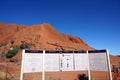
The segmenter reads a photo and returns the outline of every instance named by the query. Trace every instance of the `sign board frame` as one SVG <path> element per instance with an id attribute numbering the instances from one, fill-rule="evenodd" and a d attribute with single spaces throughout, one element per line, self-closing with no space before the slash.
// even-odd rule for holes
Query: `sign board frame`
<path id="1" fill-rule="evenodd" d="M 88 72 L 89 80 L 91 80 L 91 75 L 90 71 L 92 70 L 96 70 L 100 69 L 101 70 L 103 69 L 104 71 L 107 70 L 109 71 L 110 80 L 112 80 L 112 76 L 111 72 L 110 61 L 109 57 L 108 50 L 88 50 L 90 51 L 86 50 L 87 51 L 83 50 L 74 50 L 76 51 L 70 50 L 66 50 L 62 51 L 56 50 L 23 50 L 22 55 L 22 60 L 21 69 L 20 80 L 24 79 L 23 78 L 23 74 L 27 72 L 27 73 L 32 72 L 42 72 L 42 80 L 45 80 L 45 72 L 53 71 L 53 66 L 56 72 L 57 71 L 74 71 L 87 70 Z M 30 63 L 38 65 L 38 66 L 37 68 L 37 66 L 33 68 L 31 68 Z M 50 68 L 46 67 L 46 63 L 47 65 L 49 60 L 51 63 L 52 64 L 48 67 Z M 25 67 L 23 66 L 27 66 L 28 65 L 30 66 L 30 69 L 25 70 Z M 42 64 L 37 64 L 38 62 L 35 61 L 39 60 L 43 61 L 40 63 Z M 100 64 L 104 64 L 103 66 L 99 68 Z M 40 66 L 41 65 L 43 67 L 40 69 L 38 69 L 39 66 L 40 67 Z M 51 59 L 54 59 L 54 57 L 56 62 L 54 63 L 54 60 Z M 96 61 L 98 61 L 101 60 L 101 63 Z M 51 65 L 53 64 L 55 64 L 55 66 Z M 47 57 L 51 57 L 50 59 Z M 82 63 L 84 62 L 84 64 L 80 64 Z M 78 61 L 79 63 L 76 62 Z M 90 65 L 93 64 L 95 65 Z M 25 65 L 26 63 L 27 65 Z M 40 56 L 40 59 L 39 58 Z M 58 58 L 55 58 L 56 57 Z M 105 61 L 107 62 L 104 62 Z M 80 66 L 81 65 L 83 66 Z"/>

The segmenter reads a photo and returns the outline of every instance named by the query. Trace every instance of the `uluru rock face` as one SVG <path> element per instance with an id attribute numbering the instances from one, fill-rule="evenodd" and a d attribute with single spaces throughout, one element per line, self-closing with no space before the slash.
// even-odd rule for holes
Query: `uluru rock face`
<path id="1" fill-rule="evenodd" d="M 12 39 L 13 42 L 14 40 L 14 46 L 22 44 L 20 43 L 22 42 L 26 42 L 24 43 L 30 44 L 30 49 L 39 49 L 43 50 L 41 49 L 48 50 L 62 50 L 60 49 L 65 50 L 90 50 L 95 49 L 91 47 L 86 44 L 83 40 L 78 37 L 75 37 L 70 35 L 62 34 L 60 33 L 56 30 L 49 24 L 40 24 L 29 26 L 14 24 L 10 24 L 0 23 L 0 44 L 4 43 L 4 42 L 8 43 L 9 46 Z"/>
<path id="2" fill-rule="evenodd" d="M 69 35 L 63 34 L 62 34 L 57 31 L 49 24 L 40 24 L 29 26 L 14 24 L 10 24 L 0 23 L 0 57 L 3 56 L 3 52 L 6 53 L 7 53 L 8 50 L 12 48 L 10 47 L 20 46 L 22 42 L 29 44 L 29 49 L 44 50 L 92 50 L 95 49 L 91 47 L 84 42 L 81 38 Z M 14 74 L 20 74 L 20 69 L 21 65 L 20 63 L 22 59 L 22 51 L 20 51 L 13 57 L 8 59 L 8 57 L 5 61 L 10 61 L 8 62 L 16 63 L 13 65 L 12 63 L 12 65 L 11 67 L 10 65 L 8 70 Z M 118 65 L 118 64 L 120 61 L 120 57 L 115 56 L 111 55 L 110 56 L 111 67 L 112 69 L 113 65 Z M 64 75 L 69 75 L 69 77 L 67 76 L 68 80 L 69 80 L 75 77 L 72 76 L 75 76 L 79 73 L 77 73 L 73 75 L 73 72 L 70 76 L 69 71 L 68 73 L 61 74 Z M 0 69 L 3 71 L 0 71 L 0 72 L 4 72 L 4 68 L 6 69 L 5 65 L 0 65 Z M 0 58 L 0 63 L 4 62 L 4 61 L 4 60 Z M 98 76 L 102 76 L 98 74 L 97 74 L 95 75 Z M 105 78 L 107 77 L 105 76 L 104 76 Z M 4 45 L 6 46 L 1 46 Z M 103 75 L 105 74 L 101 74 Z M 16 75 L 15 77 L 17 77 Z M 66 80 L 66 77 L 65 78 Z"/>
<path id="3" fill-rule="evenodd" d="M 15 34 L 21 30 L 21 29 L 25 28 L 25 26 L 14 24 L 10 24 L 0 23 L 0 43 L 5 42 L 7 42 L 14 37 L 14 33 Z"/>

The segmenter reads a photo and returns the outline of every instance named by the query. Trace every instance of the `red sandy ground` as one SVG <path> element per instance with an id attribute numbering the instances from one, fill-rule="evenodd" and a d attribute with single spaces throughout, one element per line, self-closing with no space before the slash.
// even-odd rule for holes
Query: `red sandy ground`
<path id="1" fill-rule="evenodd" d="M 46 72 L 45 75 L 45 80 L 55 80 L 53 79 L 60 80 L 58 79 L 63 80 L 77 80 L 78 74 L 84 74 L 82 73 L 88 74 L 87 71 L 66 71 L 64 72 Z M 95 80 L 109 80 L 109 76 L 107 72 L 102 72 L 104 71 L 100 72 L 96 71 L 91 71 L 91 78 Z M 37 77 L 39 78 L 39 80 L 43 80 L 41 79 L 42 77 L 42 73 L 33 73 L 36 75 L 30 74 L 24 74 L 24 79 L 26 80 L 33 80 L 33 76 L 34 78 Z M 29 75 L 29 79 L 28 78 Z"/>

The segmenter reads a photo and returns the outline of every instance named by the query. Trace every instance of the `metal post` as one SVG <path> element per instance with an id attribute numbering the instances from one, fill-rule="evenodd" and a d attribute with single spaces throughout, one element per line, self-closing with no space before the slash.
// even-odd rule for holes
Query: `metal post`
<path id="1" fill-rule="evenodd" d="M 22 60 L 21 67 L 20 80 L 23 80 L 23 72 L 24 62 L 24 58 L 25 50 L 23 50 L 22 53 Z"/>
<path id="2" fill-rule="evenodd" d="M 87 80 L 91 80 L 90 68 L 89 57 L 88 51 L 87 49 L 87 53 L 88 61 L 88 77 L 89 79 Z"/>
<path id="3" fill-rule="evenodd" d="M 106 49 L 107 53 L 106 52 L 107 56 L 108 68 L 109 72 L 110 80 L 112 80 L 112 76 L 111 69 L 110 60 L 108 50 L 107 51 Z"/>
<path id="4" fill-rule="evenodd" d="M 43 50 L 43 67 L 42 71 L 43 69 L 42 74 L 42 80 L 45 80 L 45 50 Z"/>

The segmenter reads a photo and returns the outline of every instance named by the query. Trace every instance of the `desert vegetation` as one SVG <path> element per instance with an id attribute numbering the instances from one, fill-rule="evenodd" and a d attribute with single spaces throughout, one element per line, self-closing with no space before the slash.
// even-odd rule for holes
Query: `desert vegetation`
<path id="1" fill-rule="evenodd" d="M 30 44 L 26 43 L 27 42 L 21 41 L 21 44 L 20 45 L 14 45 L 14 40 L 11 40 L 10 43 L 11 45 L 9 47 L 6 47 L 8 43 L 6 42 L 0 44 L 0 48 L 3 48 L 1 49 L 0 54 L 1 57 L 11 58 L 16 55 L 21 50 L 26 49 L 30 47 Z M 5 48 L 6 47 L 6 48 Z"/>
<path id="2" fill-rule="evenodd" d="M 88 80 L 88 76 L 87 75 L 83 73 L 84 74 L 78 74 L 78 79 L 76 80 Z"/>
<path id="3" fill-rule="evenodd" d="M 8 43 L 4 42 L 0 44 L 0 47 L 6 46 L 7 44 Z"/>

